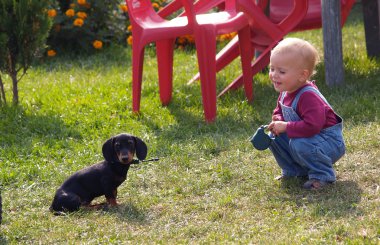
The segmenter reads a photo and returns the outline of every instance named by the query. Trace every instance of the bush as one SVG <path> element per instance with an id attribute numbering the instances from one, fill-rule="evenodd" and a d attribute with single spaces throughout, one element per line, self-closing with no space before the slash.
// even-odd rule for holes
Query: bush
<path id="1" fill-rule="evenodd" d="M 49 56 L 55 56 L 57 51 L 90 52 L 108 45 L 111 43 L 125 44 L 132 45 L 132 32 L 128 14 L 128 10 L 124 0 L 111 0 L 107 1 L 99 0 L 56 0 L 50 8 L 48 12 L 50 17 L 54 18 L 54 25 L 49 35 L 48 43 L 50 47 L 46 54 Z M 182 49 L 186 46 L 193 46 L 194 42 L 193 38 L 188 35 L 183 37 L 178 38 L 176 42 L 177 46 Z M 155 10 L 158 11 L 169 1 L 161 0 L 153 0 L 152 5 Z M 220 41 L 232 39 L 234 34 L 231 35 L 223 35 L 217 39 Z"/>
<path id="2" fill-rule="evenodd" d="M 45 43 L 51 26 L 51 22 L 47 14 L 46 9 L 49 4 L 49 0 L 0 0 L 0 91 L 0 104 L 6 102 L 4 87 L 4 82 L 2 74 L 8 74 L 12 81 L 13 103 L 18 105 L 18 83 L 25 74 L 34 59 L 46 48 Z"/>
<path id="3" fill-rule="evenodd" d="M 106 1 L 102 0 L 75 0 L 71 1 L 65 0 L 59 0 L 54 2 L 48 12 L 49 16 L 54 18 L 54 24 L 49 36 L 48 43 L 50 47 L 48 51 L 48 56 L 54 56 L 57 50 L 61 50 L 79 52 L 88 52 L 97 49 L 101 49 L 103 45 L 107 45 L 112 42 L 125 43 L 127 35 L 127 25 L 128 17 L 127 17 L 125 5 L 121 4 L 121 0 L 110 0 Z"/>

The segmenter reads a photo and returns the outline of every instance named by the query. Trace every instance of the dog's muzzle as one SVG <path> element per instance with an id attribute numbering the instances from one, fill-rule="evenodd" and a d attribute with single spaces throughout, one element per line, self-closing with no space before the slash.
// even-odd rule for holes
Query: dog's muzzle
<path id="1" fill-rule="evenodd" d="M 128 164 L 132 162 L 133 158 L 133 154 L 132 154 L 129 152 L 120 152 L 120 154 L 118 156 L 120 162 L 124 164 Z"/>

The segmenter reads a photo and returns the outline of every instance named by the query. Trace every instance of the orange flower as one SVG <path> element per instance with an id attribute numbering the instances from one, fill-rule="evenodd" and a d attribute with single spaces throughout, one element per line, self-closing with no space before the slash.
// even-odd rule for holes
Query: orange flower
<path id="1" fill-rule="evenodd" d="M 121 10 L 121 11 L 126 12 L 128 11 L 128 7 L 124 4 L 120 4 L 119 7 Z"/>
<path id="2" fill-rule="evenodd" d="M 224 41 L 229 39 L 229 34 L 223 34 L 221 35 L 217 38 L 219 41 Z"/>
<path id="3" fill-rule="evenodd" d="M 73 24 L 75 26 L 81 27 L 84 23 L 83 19 L 78 18 L 76 19 L 75 20 Z"/>
<path id="4" fill-rule="evenodd" d="M 152 7 L 156 9 L 160 8 L 158 7 L 160 6 L 156 3 L 152 3 Z"/>
<path id="5" fill-rule="evenodd" d="M 195 41 L 193 36 L 191 35 L 185 35 L 185 39 L 190 43 L 194 43 Z"/>
<path id="6" fill-rule="evenodd" d="M 77 16 L 82 19 L 86 19 L 87 18 L 87 14 L 84 12 L 80 12 L 82 11 L 78 12 L 77 11 Z"/>
<path id="7" fill-rule="evenodd" d="M 74 3 L 72 3 L 68 6 L 70 6 L 70 8 L 75 8 L 76 4 Z"/>
<path id="8" fill-rule="evenodd" d="M 92 44 L 95 49 L 101 49 L 103 45 L 103 43 L 101 41 L 97 40 L 95 40 Z"/>
<path id="9" fill-rule="evenodd" d="M 47 54 L 49 57 L 53 57 L 56 56 L 56 51 L 51 49 L 52 50 L 48 50 L 47 53 Z"/>
<path id="10" fill-rule="evenodd" d="M 178 40 L 177 40 L 179 44 L 184 44 L 186 41 L 185 37 L 179 37 Z"/>
<path id="11" fill-rule="evenodd" d="M 65 13 L 65 15 L 69 17 L 73 17 L 75 14 L 75 13 L 74 9 L 68 9 Z"/>
<path id="12" fill-rule="evenodd" d="M 130 33 L 132 30 L 132 26 L 130 24 L 127 28 L 127 29 Z"/>
<path id="13" fill-rule="evenodd" d="M 131 36 L 130 35 L 127 39 L 127 43 L 130 45 L 132 45 L 133 41 L 133 37 Z"/>
<path id="14" fill-rule="evenodd" d="M 58 12 L 54 9 L 49 9 L 48 12 L 48 16 L 52 18 L 56 17 L 57 13 Z"/>
<path id="15" fill-rule="evenodd" d="M 77 0 L 77 3 L 80 5 L 85 5 L 86 4 L 86 0 Z"/>

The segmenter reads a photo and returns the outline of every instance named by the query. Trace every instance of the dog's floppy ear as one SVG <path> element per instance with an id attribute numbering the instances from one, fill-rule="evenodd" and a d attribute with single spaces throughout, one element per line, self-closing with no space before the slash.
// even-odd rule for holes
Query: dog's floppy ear
<path id="1" fill-rule="evenodd" d="M 135 136 L 134 137 L 136 144 L 136 155 L 139 160 L 144 160 L 146 158 L 147 152 L 147 146 L 144 141 L 143 141 L 139 138 Z"/>
<path id="2" fill-rule="evenodd" d="M 102 151 L 103 155 L 106 161 L 110 162 L 114 162 L 116 158 L 114 148 L 114 139 L 113 137 L 109 139 L 103 144 Z"/>

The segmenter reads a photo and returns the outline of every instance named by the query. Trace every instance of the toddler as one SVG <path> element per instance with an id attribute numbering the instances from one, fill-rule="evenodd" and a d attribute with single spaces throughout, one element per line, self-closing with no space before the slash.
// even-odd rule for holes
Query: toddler
<path id="1" fill-rule="evenodd" d="M 282 179 L 292 177 L 304 177 L 309 179 L 302 186 L 307 189 L 319 189 L 328 184 L 336 181 L 336 176 L 332 165 L 345 154 L 345 146 L 342 131 L 343 121 L 341 117 L 335 113 L 331 106 L 320 92 L 314 82 L 309 80 L 315 72 L 315 68 L 319 60 L 318 52 L 309 42 L 296 38 L 285 38 L 271 51 L 269 76 L 274 88 L 279 94 L 276 107 L 273 112 L 272 121 L 267 128 L 276 136 L 270 148 L 278 164 L 282 170 L 282 175 L 275 179 Z"/>

